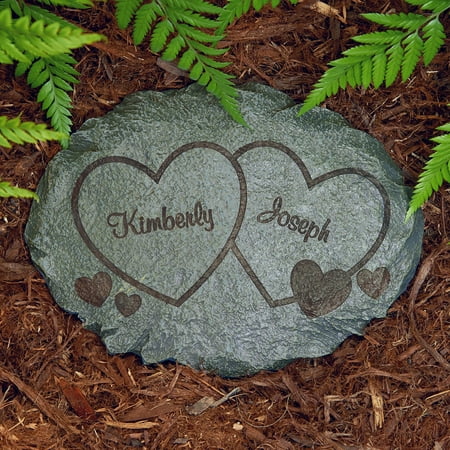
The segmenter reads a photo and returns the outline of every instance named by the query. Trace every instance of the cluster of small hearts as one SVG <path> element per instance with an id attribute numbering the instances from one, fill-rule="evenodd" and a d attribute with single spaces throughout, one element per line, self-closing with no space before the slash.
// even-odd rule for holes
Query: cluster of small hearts
<path id="1" fill-rule="evenodd" d="M 390 275 L 386 267 L 379 267 L 373 271 L 363 268 L 376 252 L 385 238 L 390 218 L 390 204 L 388 195 L 382 185 L 373 175 L 360 169 L 352 168 L 338 169 L 312 178 L 306 166 L 298 155 L 286 146 L 272 141 L 258 141 L 241 147 L 233 154 L 218 144 L 202 141 L 183 145 L 169 155 L 156 172 L 139 162 L 129 158 L 112 156 L 99 159 L 87 166 L 78 179 L 72 192 L 72 213 L 76 227 L 87 247 L 104 266 L 135 288 L 173 306 L 180 306 L 199 289 L 220 264 L 231 249 L 255 285 L 270 307 L 284 306 L 296 302 L 307 317 L 314 318 L 327 314 L 343 304 L 350 294 L 352 287 L 351 277 L 356 274 L 356 281 L 361 290 L 370 297 L 376 299 L 385 291 L 390 281 Z M 93 172 L 107 164 L 126 164 L 140 171 L 157 183 L 168 168 L 179 156 L 193 149 L 206 148 L 217 152 L 229 160 L 235 170 L 240 183 L 241 201 L 235 224 L 224 247 L 204 274 L 177 300 L 139 282 L 121 269 L 105 256 L 91 239 L 81 220 L 79 209 L 79 196 L 83 183 Z M 321 183 L 332 178 L 349 174 L 361 176 L 377 189 L 383 202 L 384 216 L 380 231 L 372 246 L 360 260 L 347 271 L 336 269 L 323 273 L 320 267 L 315 261 L 304 259 L 297 262 L 291 271 L 291 288 L 294 296 L 276 300 L 272 299 L 235 243 L 245 213 L 246 195 L 246 185 L 243 171 L 238 161 L 239 157 L 251 150 L 263 147 L 268 147 L 284 153 L 296 164 L 310 190 Z M 83 301 L 100 308 L 112 292 L 112 280 L 108 272 L 100 271 L 91 278 L 81 277 L 75 280 L 75 291 Z M 114 298 L 117 309 L 125 317 L 132 316 L 140 307 L 143 299 L 137 294 L 128 295 L 120 291 Z"/>

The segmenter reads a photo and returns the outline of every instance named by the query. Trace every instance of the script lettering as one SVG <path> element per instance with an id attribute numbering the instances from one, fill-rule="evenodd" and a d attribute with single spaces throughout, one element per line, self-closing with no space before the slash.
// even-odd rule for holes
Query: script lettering
<path id="1" fill-rule="evenodd" d="M 268 223 L 276 220 L 276 223 L 281 227 L 287 227 L 288 230 L 292 231 L 296 231 L 304 236 L 302 241 L 306 242 L 310 239 L 316 239 L 319 241 L 328 242 L 329 235 L 330 231 L 328 227 L 331 221 L 328 218 L 320 228 L 314 221 L 302 218 L 297 215 L 292 215 L 287 211 L 281 211 L 283 200 L 280 196 L 274 199 L 271 210 L 264 211 L 257 216 L 256 218 L 259 223 Z"/>
<path id="2" fill-rule="evenodd" d="M 194 227 L 201 227 L 206 231 L 211 232 L 214 228 L 213 209 L 204 209 L 200 201 L 196 202 L 192 211 L 178 212 L 172 215 L 168 213 L 166 205 L 161 207 L 161 215 L 158 217 L 150 217 L 138 216 L 138 210 L 118 212 L 113 212 L 108 215 L 106 219 L 107 225 L 112 228 L 112 233 L 114 237 L 120 239 L 125 238 L 128 234 L 139 235 L 153 233 L 159 231 L 172 231 L 176 229 L 180 229 Z"/>

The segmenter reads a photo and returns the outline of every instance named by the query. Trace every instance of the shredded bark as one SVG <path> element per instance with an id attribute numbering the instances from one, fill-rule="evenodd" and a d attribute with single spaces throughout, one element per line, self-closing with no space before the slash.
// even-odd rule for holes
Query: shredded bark
<path id="1" fill-rule="evenodd" d="M 109 355 L 98 337 L 84 328 L 77 318 L 63 312 L 54 302 L 40 274 L 33 267 L 22 236 L 31 201 L 0 198 L 0 449 L 118 449 L 132 447 L 151 449 L 180 448 L 203 449 L 450 449 L 450 333 L 450 240 L 449 187 L 445 184 L 424 207 L 425 229 L 422 262 L 408 290 L 391 307 L 386 318 L 373 320 L 362 337 L 349 337 L 331 356 L 299 360 L 276 372 L 263 372 L 242 379 L 226 379 L 176 364 L 143 365 L 136 355 Z M 403 0 L 332 0 L 325 2 L 305 1 L 296 6 L 284 1 L 280 8 L 248 13 L 231 26 L 225 44 L 231 48 L 222 58 L 233 63 L 228 69 L 240 83 L 254 80 L 284 91 L 300 103 L 331 61 L 351 45 L 350 37 L 376 29 L 358 14 L 365 12 L 409 11 Z M 402 171 L 407 185 L 413 185 L 431 152 L 436 127 L 448 122 L 450 40 L 428 68 L 420 67 L 407 82 L 380 89 L 346 89 L 326 101 L 325 106 L 343 115 L 352 126 L 376 136 Z M 92 11 L 66 11 L 67 17 L 85 28 L 108 35 L 108 40 L 76 51 L 81 79 L 74 92 L 73 122 L 75 130 L 89 118 L 102 116 L 130 93 L 146 89 L 160 90 L 181 88 L 190 82 L 186 75 L 163 63 L 145 47 L 131 45 L 130 30 L 119 30 L 114 19 L 114 2 L 98 2 Z M 56 142 L 0 148 L 0 177 L 34 190 L 49 161 L 61 148 Z M 14 67 L 2 65 L 0 69 L 0 115 L 44 122 L 46 117 L 36 102 L 36 90 L 29 88 L 24 78 L 14 78 Z M 212 405 L 196 415 L 189 413 L 189 407 L 208 397 Z M 448 35 L 449 17 L 441 17 Z"/>

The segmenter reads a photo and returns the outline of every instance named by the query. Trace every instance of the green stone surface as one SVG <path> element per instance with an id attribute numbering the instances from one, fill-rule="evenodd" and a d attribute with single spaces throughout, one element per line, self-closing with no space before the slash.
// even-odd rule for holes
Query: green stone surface
<path id="1" fill-rule="evenodd" d="M 63 309 L 77 314 L 89 328 L 100 335 L 111 353 L 136 352 L 148 364 L 170 359 L 228 376 L 242 376 L 263 369 L 276 369 L 299 357 L 315 357 L 332 352 L 348 335 L 361 333 L 370 319 L 384 316 L 388 307 L 405 289 L 415 271 L 421 251 L 423 220 L 421 212 L 404 224 L 410 191 L 404 185 L 399 171 L 377 140 L 350 127 L 340 115 L 318 107 L 299 119 L 296 115 L 298 108 L 286 95 L 263 85 L 251 84 L 239 88 L 241 107 L 249 128 L 237 124 L 221 109 L 216 100 L 196 85 L 177 91 L 134 93 L 103 118 L 88 120 L 71 138 L 71 146 L 53 158 L 37 189 L 42 202 L 33 204 L 25 235 L 34 262 L 44 275 L 54 299 Z"/>

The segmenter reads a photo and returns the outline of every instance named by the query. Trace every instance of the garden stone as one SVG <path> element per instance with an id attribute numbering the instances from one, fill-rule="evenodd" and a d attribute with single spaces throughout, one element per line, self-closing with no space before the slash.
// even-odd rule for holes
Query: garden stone
<path id="1" fill-rule="evenodd" d="M 71 137 L 71 144 L 51 161 L 37 189 L 41 201 L 33 204 L 25 235 L 34 262 L 44 276 L 54 299 L 65 310 L 77 314 L 87 327 L 100 335 L 111 353 L 133 352 L 142 356 L 145 363 L 173 360 L 225 376 L 243 376 L 264 369 L 278 369 L 296 358 L 321 356 L 332 352 L 349 334 L 361 334 L 371 318 L 383 317 L 391 304 L 405 290 L 416 269 L 421 251 L 423 220 L 421 211 L 405 224 L 410 192 L 403 184 L 401 174 L 379 142 L 367 134 L 351 128 L 340 115 L 318 107 L 301 117 L 296 114 L 299 108 L 286 95 L 263 85 L 249 84 L 239 88 L 239 102 L 248 127 L 237 124 L 221 108 L 215 99 L 198 85 L 164 92 L 140 92 L 127 96 L 121 104 L 103 117 L 89 120 Z"/>

